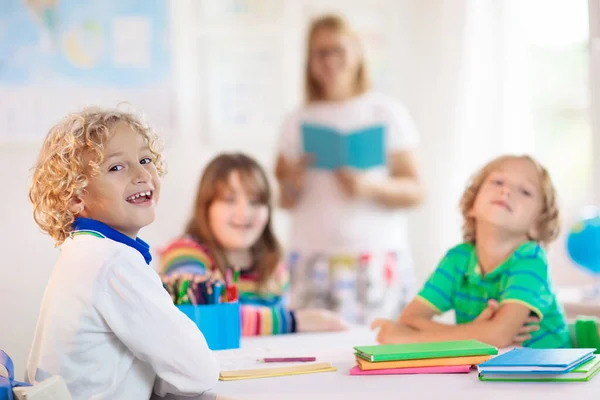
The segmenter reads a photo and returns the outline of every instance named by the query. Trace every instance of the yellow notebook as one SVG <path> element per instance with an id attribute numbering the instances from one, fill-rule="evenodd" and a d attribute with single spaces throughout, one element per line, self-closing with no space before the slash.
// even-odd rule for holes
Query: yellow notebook
<path id="1" fill-rule="evenodd" d="M 403 368 L 420 367 L 443 366 L 468 365 L 476 365 L 486 361 L 493 356 L 488 355 L 483 356 L 474 356 L 456 357 L 438 358 L 424 359 L 408 360 L 394 361 L 370 362 L 359 357 L 355 357 L 358 365 L 361 370 L 375 370 L 386 369 Z"/>
<path id="2" fill-rule="evenodd" d="M 265 368 L 227 371 L 221 371 L 220 373 L 219 380 L 224 381 L 263 378 L 284 376 L 315 373 L 326 372 L 335 372 L 337 369 L 328 363 L 314 363 L 312 364 L 281 367 Z"/>

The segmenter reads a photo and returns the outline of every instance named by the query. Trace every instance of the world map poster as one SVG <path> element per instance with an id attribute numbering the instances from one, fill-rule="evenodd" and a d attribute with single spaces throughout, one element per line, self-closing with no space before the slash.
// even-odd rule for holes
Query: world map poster
<path id="1" fill-rule="evenodd" d="M 39 141 L 53 124 L 69 113 L 90 105 L 121 108 L 141 113 L 160 131 L 171 131 L 174 127 L 174 97 L 171 73 L 172 69 L 168 29 L 168 9 L 166 0 L 0 0 L 0 141 Z"/>

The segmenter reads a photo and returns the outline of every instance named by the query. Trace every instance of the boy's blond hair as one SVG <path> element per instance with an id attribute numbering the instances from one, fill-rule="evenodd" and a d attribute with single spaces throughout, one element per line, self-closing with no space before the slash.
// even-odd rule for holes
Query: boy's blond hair
<path id="1" fill-rule="evenodd" d="M 547 170 L 538 162 L 530 156 L 526 155 L 505 155 L 496 158 L 488 163 L 474 175 L 463 195 L 460 202 L 460 208 L 464 219 L 463 228 L 463 238 L 465 242 L 470 242 L 474 243 L 476 238 L 475 231 L 475 220 L 467 214 L 472 210 L 476 198 L 483 183 L 489 174 L 502 163 L 509 160 L 526 160 L 532 163 L 538 171 L 543 196 L 541 213 L 537 223 L 537 230 L 538 236 L 535 238 L 529 238 L 544 245 L 548 244 L 558 236 L 560 228 L 559 213 L 556 196 L 556 192 L 549 174 Z"/>
<path id="2" fill-rule="evenodd" d="M 144 137 L 147 142 L 154 162 L 160 175 L 166 173 L 158 145 L 158 137 L 144 121 L 134 114 L 114 109 L 105 109 L 90 107 L 79 112 L 70 114 L 57 124 L 51 128 L 42 146 L 34 171 L 28 196 L 33 204 L 33 215 L 36 223 L 60 245 L 70 234 L 75 215 L 70 209 L 71 201 L 81 196 L 85 191 L 89 177 L 99 173 L 99 166 L 103 160 L 104 145 L 110 137 L 112 128 L 118 123 L 124 123 Z"/>
<path id="3" fill-rule="evenodd" d="M 354 39 L 359 46 L 361 44 L 359 36 L 342 17 L 334 15 L 324 15 L 313 20 L 310 25 L 307 40 L 307 55 L 305 69 L 305 99 L 307 103 L 325 99 L 324 98 L 320 84 L 313 78 L 310 66 L 312 44 L 315 34 L 322 29 L 330 30 L 342 34 L 348 35 Z M 361 50 L 361 58 L 355 82 L 354 95 L 359 95 L 368 91 L 371 87 L 364 51 Z"/>

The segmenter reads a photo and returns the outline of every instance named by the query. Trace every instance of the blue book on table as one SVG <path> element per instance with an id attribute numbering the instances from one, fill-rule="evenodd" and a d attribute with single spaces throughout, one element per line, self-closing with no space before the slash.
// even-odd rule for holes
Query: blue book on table
<path id="1" fill-rule="evenodd" d="M 310 154 L 315 158 L 312 167 L 321 169 L 334 170 L 343 167 L 348 167 L 362 170 L 385 165 L 385 131 L 384 126 L 380 125 L 369 126 L 352 131 L 347 134 L 342 133 L 334 128 L 320 125 L 304 123 L 302 127 L 302 139 L 304 152 Z"/>
<path id="2" fill-rule="evenodd" d="M 540 373 L 559 374 L 568 372 L 593 358 L 596 349 L 546 349 L 516 348 L 478 365 L 479 372 L 485 374 L 501 373 L 505 374 L 514 373 Z"/>

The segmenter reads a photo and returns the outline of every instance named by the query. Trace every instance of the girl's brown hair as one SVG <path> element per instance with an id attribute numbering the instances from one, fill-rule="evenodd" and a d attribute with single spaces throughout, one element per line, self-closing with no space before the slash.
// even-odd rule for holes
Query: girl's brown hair
<path id="1" fill-rule="evenodd" d="M 360 40 L 358 35 L 343 18 L 335 15 L 326 15 L 313 20 L 310 26 L 307 41 L 307 53 L 305 69 L 305 95 L 307 103 L 325 99 L 320 84 L 316 81 L 312 75 L 310 66 L 313 40 L 317 32 L 323 29 L 333 31 L 337 33 L 347 35 L 353 38 L 358 46 L 360 46 Z M 366 61 L 364 56 L 364 52 L 361 51 L 361 59 L 358 68 L 355 82 L 354 95 L 359 95 L 368 91 L 371 87 Z"/>
<path id="2" fill-rule="evenodd" d="M 209 224 L 208 211 L 211 205 L 229 185 L 229 179 L 232 173 L 237 171 L 246 190 L 250 193 L 256 194 L 260 203 L 268 206 L 268 218 L 263 232 L 258 241 L 252 246 L 251 251 L 256 268 L 258 287 L 262 289 L 274 273 L 281 256 L 281 250 L 272 228 L 272 206 L 270 186 L 265 172 L 255 160 L 248 156 L 240 153 L 220 154 L 209 163 L 205 169 L 200 181 L 194 207 L 194 212 L 185 232 L 206 247 L 214 260 L 215 266 L 221 273 L 225 274 L 227 263 L 223 246 L 218 242 Z"/>
<path id="3" fill-rule="evenodd" d="M 541 213 L 537 221 L 537 229 L 538 237 L 529 239 L 539 242 L 543 245 L 547 245 L 557 237 L 560 229 L 559 212 L 557 201 L 556 191 L 548 172 L 541 164 L 531 157 L 527 155 L 515 156 L 517 155 L 505 155 L 496 158 L 488 163 L 480 170 L 475 174 L 463 195 L 460 202 L 460 208 L 464 219 L 463 228 L 463 241 L 474 243 L 476 238 L 475 227 L 475 220 L 468 215 L 474 205 L 478 193 L 485 180 L 491 172 L 504 162 L 510 160 L 526 160 L 532 163 L 538 171 L 542 193 L 542 206 Z"/>

